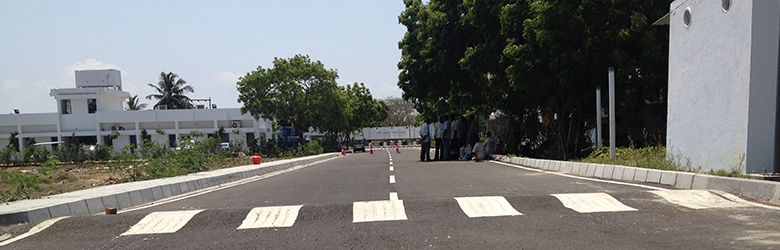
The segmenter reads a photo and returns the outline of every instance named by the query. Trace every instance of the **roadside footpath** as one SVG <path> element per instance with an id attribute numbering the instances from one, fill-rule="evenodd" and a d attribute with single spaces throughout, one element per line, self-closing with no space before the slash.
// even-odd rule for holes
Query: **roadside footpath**
<path id="1" fill-rule="evenodd" d="M 718 190 L 738 195 L 768 201 L 772 203 L 780 203 L 780 182 L 730 177 L 726 177 L 686 172 L 681 172 L 603 164 L 574 162 L 514 157 L 510 157 L 502 155 L 491 155 L 491 159 L 495 159 L 502 162 L 545 170 L 554 171 L 604 179 L 635 182 L 656 183 L 674 186 L 679 189 L 689 189 Z"/>
<path id="2" fill-rule="evenodd" d="M 44 197 L 39 199 L 23 200 L 0 204 L 0 226 L 4 226 L 22 223 L 34 222 L 64 216 L 71 216 L 97 214 L 104 213 L 106 208 L 125 209 L 170 197 L 223 184 L 315 162 L 339 156 L 339 153 L 328 153 L 318 155 L 282 160 L 256 165 L 248 165 L 197 173 L 181 176 L 103 186 Z"/>

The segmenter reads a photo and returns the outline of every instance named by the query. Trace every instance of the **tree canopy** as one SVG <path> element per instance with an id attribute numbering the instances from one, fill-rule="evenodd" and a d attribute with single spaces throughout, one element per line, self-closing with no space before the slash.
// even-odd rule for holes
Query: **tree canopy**
<path id="1" fill-rule="evenodd" d="M 127 107 L 127 110 L 141 110 L 145 108 L 146 108 L 147 104 L 143 103 L 140 103 L 138 95 L 134 95 L 128 99 L 126 103 Z"/>
<path id="2" fill-rule="evenodd" d="M 279 58 L 274 59 L 272 68 L 266 68 L 260 67 L 240 78 L 237 84 L 239 95 L 238 101 L 243 104 L 241 109 L 242 113 L 249 113 L 257 119 L 261 118 L 283 120 L 289 123 L 296 131 L 299 138 L 303 141 L 303 133 L 311 127 L 325 133 L 341 133 L 345 134 L 373 124 L 379 111 L 379 104 L 374 101 L 368 89 L 361 83 L 356 83 L 343 87 L 339 87 L 336 82 L 338 75 L 335 69 L 326 69 L 323 63 L 319 61 L 312 61 L 309 56 L 297 55 L 292 58 L 285 59 Z"/>
<path id="3" fill-rule="evenodd" d="M 550 145 L 554 158 L 569 158 L 588 145 L 583 133 L 594 125 L 593 109 L 596 87 L 607 89 L 607 71 L 610 66 L 616 68 L 617 96 L 621 108 L 636 111 L 647 107 L 646 103 L 664 103 L 666 87 L 668 27 L 651 26 L 651 20 L 663 16 L 668 10 L 669 1 L 607 0 L 564 1 L 560 0 L 496 0 L 488 1 L 466 0 L 405 0 L 406 9 L 399 15 L 399 22 L 408 29 L 399 46 L 402 52 L 398 85 L 404 92 L 403 98 L 412 102 L 418 111 L 427 116 L 450 113 L 487 115 L 495 111 L 514 118 L 526 136 L 534 139 L 541 133 Z M 664 107 L 653 111 L 665 112 Z"/>
<path id="4" fill-rule="evenodd" d="M 150 100 L 154 99 L 159 101 L 154 105 L 155 107 L 164 106 L 168 109 L 189 109 L 194 107 L 189 97 L 184 94 L 189 93 L 193 93 L 194 91 L 193 87 L 187 84 L 185 80 L 178 77 L 178 75 L 171 72 L 166 73 L 161 71 L 159 78 L 159 82 L 156 84 L 147 84 L 151 87 L 158 93 L 147 95 L 146 98 Z"/>

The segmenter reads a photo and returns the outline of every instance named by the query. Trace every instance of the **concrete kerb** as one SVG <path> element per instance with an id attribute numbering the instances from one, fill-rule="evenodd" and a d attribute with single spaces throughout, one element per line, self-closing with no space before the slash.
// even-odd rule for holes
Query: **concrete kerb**
<path id="1" fill-rule="evenodd" d="M 636 171 L 637 168 L 633 167 L 624 167 L 623 175 L 621 176 L 621 180 L 628 181 L 633 181 Z"/>
<path id="2" fill-rule="evenodd" d="M 661 184 L 670 185 L 674 186 L 676 182 L 677 176 L 677 172 L 669 171 L 663 171 L 661 174 Z"/>
<path id="3" fill-rule="evenodd" d="M 601 177 L 605 179 L 611 179 L 613 174 L 614 168 L 614 166 L 612 165 L 604 165 L 604 169 L 603 174 Z"/>
<path id="4" fill-rule="evenodd" d="M 613 165 L 613 173 L 611 179 L 616 180 L 622 180 L 624 171 L 626 167 L 622 166 Z"/>
<path id="5" fill-rule="evenodd" d="M 604 174 L 605 169 L 605 165 L 599 164 L 594 164 L 595 168 L 594 173 L 592 176 L 598 178 L 602 178 L 602 177 Z"/>
<path id="6" fill-rule="evenodd" d="M 635 171 L 634 176 L 634 181 L 646 182 L 648 173 L 648 169 L 637 168 Z"/>
<path id="7" fill-rule="evenodd" d="M 692 173 L 686 173 L 679 172 L 676 176 L 675 186 L 676 188 L 685 189 L 691 189 L 693 181 L 693 179 L 696 174 Z"/>
<path id="8" fill-rule="evenodd" d="M 653 183 L 660 183 L 661 180 L 662 170 L 650 169 L 649 168 L 647 177 L 646 182 Z"/>
<path id="9" fill-rule="evenodd" d="M 217 185 L 296 166 L 307 164 L 325 159 L 337 157 L 338 154 L 325 154 L 316 156 L 305 157 L 298 159 L 285 160 L 259 165 L 250 165 L 208 172 L 195 173 L 183 176 L 145 181 L 119 184 L 99 187 L 50 196 L 45 199 L 23 200 L 0 206 L 0 225 L 10 225 L 20 223 L 34 222 L 62 216 L 85 215 L 102 213 L 107 208 L 112 207 L 124 209 L 144 204 L 169 197 Z"/>

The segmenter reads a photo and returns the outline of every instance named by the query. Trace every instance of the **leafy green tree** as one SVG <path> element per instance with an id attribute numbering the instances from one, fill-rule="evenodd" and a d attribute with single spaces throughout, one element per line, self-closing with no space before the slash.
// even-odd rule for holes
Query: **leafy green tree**
<path id="1" fill-rule="evenodd" d="M 16 131 L 12 132 L 11 131 L 9 138 L 9 144 L 6 146 L 16 151 L 17 153 L 19 150 L 19 142 L 17 137 L 19 133 Z"/>
<path id="2" fill-rule="evenodd" d="M 135 95 L 133 96 L 127 100 L 126 104 L 127 106 L 127 110 L 142 110 L 146 108 L 147 104 L 144 103 L 140 103 L 138 95 Z"/>
<path id="3" fill-rule="evenodd" d="M 387 118 L 379 124 L 382 126 L 410 126 L 414 124 L 417 120 L 416 119 L 418 113 L 415 109 L 414 104 L 401 98 L 393 97 L 389 97 L 382 101 L 387 108 Z"/>
<path id="4" fill-rule="evenodd" d="M 193 86 L 187 85 L 185 80 L 178 77 L 178 75 L 171 72 L 167 73 L 161 72 L 158 84 L 147 84 L 151 87 L 158 93 L 147 95 L 146 98 L 150 100 L 154 99 L 159 101 L 155 105 L 155 107 L 160 106 L 165 106 L 169 109 L 190 109 L 194 107 L 189 97 L 184 94 L 194 92 Z"/>
<path id="5" fill-rule="evenodd" d="M 349 132 L 358 130 L 364 127 L 368 127 L 373 126 L 381 111 L 382 106 L 374 99 L 369 90 L 363 83 L 354 83 L 351 85 L 347 85 L 344 89 L 348 100 L 347 111 L 344 113 L 350 113 L 351 117 L 349 120 Z"/>
<path id="6" fill-rule="evenodd" d="M 312 61 L 309 56 L 297 55 L 292 58 L 285 59 L 275 58 L 273 62 L 273 68 L 266 68 L 260 67 L 240 78 L 237 87 L 239 94 L 238 101 L 244 104 L 241 109 L 242 113 L 249 113 L 256 119 L 262 118 L 284 120 L 289 122 L 298 134 L 300 141 L 304 141 L 303 132 L 312 127 L 323 132 L 331 132 L 328 124 L 344 123 L 342 111 L 344 104 L 336 100 L 340 98 L 336 81 L 338 76 L 336 70 L 326 69 L 321 61 Z"/>

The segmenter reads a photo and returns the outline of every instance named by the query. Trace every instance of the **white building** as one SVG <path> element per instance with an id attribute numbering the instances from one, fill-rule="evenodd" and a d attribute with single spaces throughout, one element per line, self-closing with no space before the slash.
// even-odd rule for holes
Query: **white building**
<path id="1" fill-rule="evenodd" d="M 669 15 L 658 22 L 670 24 L 667 146 L 669 157 L 689 159 L 693 167 L 700 166 L 705 170 L 730 170 L 737 167 L 748 173 L 778 172 L 778 136 L 777 132 L 778 80 L 778 49 L 780 37 L 780 1 L 756 0 L 677 0 L 671 3 Z"/>
<path id="2" fill-rule="evenodd" d="M 57 113 L 22 114 L 0 115 L 0 147 L 8 146 L 10 133 L 18 132 L 19 146 L 24 147 L 26 138 L 35 138 L 36 142 L 60 142 L 69 143 L 71 136 L 75 135 L 79 141 L 89 144 L 103 144 L 112 145 L 115 151 L 119 152 L 127 145 L 140 142 L 141 130 L 145 128 L 153 141 L 161 142 L 178 143 L 179 136 L 196 130 L 211 134 L 223 125 L 228 136 L 222 141 L 242 139 L 245 143 L 252 136 L 263 141 L 271 135 L 271 122 L 264 120 L 256 120 L 249 114 L 242 115 L 239 109 L 196 109 L 124 111 L 125 100 L 130 96 L 128 92 L 122 91 L 121 76 L 118 70 L 108 70 L 98 70 L 76 71 L 76 88 L 52 89 L 49 95 L 56 99 Z M 120 134 L 116 139 L 110 141 L 109 136 L 114 130 Z M 157 128 L 165 131 L 164 135 L 156 134 Z M 50 151 L 53 145 L 46 145 Z M 239 134 L 233 134 L 235 129 Z"/>

